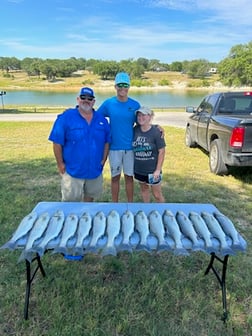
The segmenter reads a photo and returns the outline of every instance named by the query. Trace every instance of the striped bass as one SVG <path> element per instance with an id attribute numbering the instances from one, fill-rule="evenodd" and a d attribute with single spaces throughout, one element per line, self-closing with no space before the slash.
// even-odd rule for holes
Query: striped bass
<path id="1" fill-rule="evenodd" d="M 162 218 L 159 212 L 155 210 L 154 210 L 150 212 L 149 217 L 149 221 L 150 231 L 157 237 L 158 241 L 158 247 L 157 247 L 159 251 L 170 250 L 170 248 L 167 243 L 165 239 L 165 231 L 163 223 Z"/>
<path id="2" fill-rule="evenodd" d="M 148 219 L 145 213 L 141 210 L 139 211 L 138 211 L 135 217 L 135 227 L 136 229 L 139 233 L 140 237 L 140 241 L 136 248 L 136 250 L 144 250 L 148 252 L 150 252 L 150 249 L 147 244 L 147 239 L 150 233 L 149 230 L 149 224 Z"/>
<path id="3" fill-rule="evenodd" d="M 63 211 L 59 210 L 54 213 L 54 214 L 50 219 L 44 236 L 42 240 L 36 248 L 36 252 L 41 256 L 43 255 L 46 249 L 48 243 L 52 240 L 57 238 L 60 233 L 62 229 L 65 217 Z"/>
<path id="4" fill-rule="evenodd" d="M 106 229 L 107 237 L 107 242 L 102 252 L 102 256 L 108 255 L 112 255 L 116 256 L 117 253 L 115 245 L 115 238 L 119 235 L 121 223 L 120 222 L 120 216 L 118 212 L 114 210 L 111 210 L 107 217 L 107 225 Z"/>
<path id="5" fill-rule="evenodd" d="M 179 225 L 181 231 L 184 235 L 187 238 L 191 240 L 192 244 L 192 249 L 193 251 L 202 250 L 199 243 L 196 232 L 195 231 L 191 221 L 190 220 L 185 214 L 183 211 L 178 211 L 176 215 L 176 218 Z"/>
<path id="6" fill-rule="evenodd" d="M 55 246 L 53 253 L 60 253 L 68 255 L 69 253 L 69 249 L 67 246 L 67 244 L 70 238 L 73 238 L 77 229 L 78 221 L 78 216 L 74 214 L 69 214 L 66 218 L 64 223 L 60 240 L 59 244 L 56 248 Z"/>
<path id="7" fill-rule="evenodd" d="M 240 242 L 238 233 L 235 228 L 233 224 L 230 219 L 223 214 L 215 212 L 214 215 L 215 217 L 218 221 L 226 235 L 230 236 L 232 240 L 232 248 L 235 250 L 239 250 L 244 251 L 245 249 L 246 248 L 242 247 Z"/>
<path id="8" fill-rule="evenodd" d="M 36 250 L 32 249 L 34 244 L 37 239 L 41 238 L 46 229 L 50 219 L 50 216 L 48 212 L 44 212 L 46 213 L 41 214 L 35 222 L 29 234 L 25 248 L 22 253 L 18 261 L 20 261 L 24 259 L 28 260 L 30 262 L 32 258 L 32 253 Z"/>
<path id="9" fill-rule="evenodd" d="M 32 228 L 38 216 L 38 214 L 34 211 L 32 212 L 23 218 L 17 229 L 14 233 L 11 239 L 5 244 L 1 247 L 1 249 L 10 248 L 8 249 L 14 250 L 19 239 L 20 239 L 26 235 Z"/>
<path id="10" fill-rule="evenodd" d="M 174 241 L 175 245 L 174 254 L 177 255 L 189 255 L 189 254 L 185 248 L 183 247 L 182 240 L 182 235 L 179 226 L 175 217 L 171 211 L 169 210 L 165 210 L 163 214 L 163 222 L 167 232 L 171 236 Z"/>
<path id="11" fill-rule="evenodd" d="M 100 238 L 104 235 L 106 227 L 106 218 L 103 212 L 101 211 L 99 211 L 93 218 L 93 222 L 92 231 L 91 240 L 86 250 L 88 251 L 86 252 L 94 252 L 98 251 L 98 247 L 97 245 L 99 238 Z"/>
<path id="12" fill-rule="evenodd" d="M 120 251 L 125 251 L 132 252 L 132 248 L 130 244 L 130 238 L 132 235 L 134 231 L 134 216 L 132 212 L 128 210 L 127 210 L 122 214 L 121 219 L 121 229 L 123 237 L 122 240 L 121 244 L 118 246 L 117 250 Z"/>
<path id="13" fill-rule="evenodd" d="M 211 234 L 205 222 L 199 213 L 198 213 L 191 211 L 189 214 L 189 218 L 191 221 L 193 225 L 195 230 L 199 237 L 200 237 L 204 240 L 205 244 L 206 252 L 210 254 L 212 253 L 216 253 L 218 251 L 217 250 L 213 245 L 211 238 Z"/>
<path id="14" fill-rule="evenodd" d="M 88 237 L 90 231 L 92 226 L 92 219 L 91 215 L 87 212 L 84 212 L 81 216 L 79 220 L 77 234 L 77 240 L 75 246 L 73 250 L 74 254 L 79 255 L 83 255 L 83 243 L 84 239 Z"/>
<path id="15" fill-rule="evenodd" d="M 201 215 L 213 236 L 219 240 L 220 244 L 221 253 L 223 256 L 228 255 L 232 255 L 234 254 L 232 250 L 228 245 L 226 238 L 226 236 L 219 223 L 216 219 L 212 214 L 206 212 L 202 212 Z"/>

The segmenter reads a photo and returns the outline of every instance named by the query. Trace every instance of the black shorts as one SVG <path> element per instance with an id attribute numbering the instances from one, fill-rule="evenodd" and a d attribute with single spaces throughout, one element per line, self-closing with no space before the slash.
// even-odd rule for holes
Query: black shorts
<path id="1" fill-rule="evenodd" d="M 160 183 L 162 178 L 162 174 L 160 174 L 160 178 L 156 181 L 154 179 L 154 182 L 152 177 L 151 179 L 149 175 L 153 175 L 152 174 L 144 175 L 136 174 L 135 172 L 134 177 L 138 182 L 143 183 L 147 183 L 149 185 L 155 185 Z"/>
<path id="2" fill-rule="evenodd" d="M 135 179 L 140 182 L 149 183 L 148 179 L 148 175 L 144 175 L 136 174 L 135 172 L 134 177 Z"/>

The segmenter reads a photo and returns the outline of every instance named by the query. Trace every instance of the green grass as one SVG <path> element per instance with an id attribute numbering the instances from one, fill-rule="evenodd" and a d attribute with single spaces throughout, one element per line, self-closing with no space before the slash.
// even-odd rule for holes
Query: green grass
<path id="1" fill-rule="evenodd" d="M 39 272 L 36 276 L 32 286 L 28 321 L 23 320 L 23 314 L 25 291 L 25 263 L 16 263 L 21 251 L 0 250 L 0 335 L 31 336 L 164 336 L 217 336 L 221 335 L 248 336 L 252 334 L 252 262 L 251 253 L 252 231 L 251 227 L 252 217 L 252 171 L 248 169 L 234 169 L 230 176 L 221 177 L 210 174 L 208 166 L 208 157 L 198 149 L 189 149 L 184 146 L 184 130 L 165 126 L 167 149 L 164 170 L 163 190 L 167 203 L 211 203 L 230 218 L 248 243 L 248 250 L 234 257 L 230 257 L 227 275 L 227 294 L 230 316 L 226 325 L 221 321 L 222 311 L 220 287 L 213 273 L 203 276 L 210 257 L 202 253 L 194 253 L 187 257 L 177 257 L 169 253 L 147 255 L 146 253 L 121 254 L 117 257 L 103 257 L 87 255 L 82 262 L 67 262 L 59 255 L 46 254 L 42 260 L 47 275 L 44 279 Z M 38 123 L 0 122 L 0 206 L 0 247 L 8 240 L 24 216 L 32 210 L 39 201 L 60 201 L 60 181 L 52 151 L 52 147 L 47 138 L 52 124 L 47 122 Z M 108 164 L 104 173 L 105 180 L 104 193 L 99 201 L 111 201 Z M 136 184 L 135 193 L 135 201 L 140 202 L 139 188 Z M 125 195 L 122 184 L 120 201 L 125 201 Z"/>

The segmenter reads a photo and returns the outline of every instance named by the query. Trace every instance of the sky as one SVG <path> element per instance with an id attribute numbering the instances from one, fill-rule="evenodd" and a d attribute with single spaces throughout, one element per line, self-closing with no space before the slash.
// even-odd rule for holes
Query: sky
<path id="1" fill-rule="evenodd" d="M 90 59 L 119 61 L 129 59 L 145 58 L 150 60 L 156 59 L 163 63 L 169 63 L 186 60 L 203 59 L 213 62 L 218 62 L 227 57 L 232 47 L 239 44 L 243 45 L 252 41 L 252 0 L 113 0 L 0 0 L 0 57 L 15 57 L 21 60 L 26 57 L 46 59 L 67 59 L 71 57 Z"/>

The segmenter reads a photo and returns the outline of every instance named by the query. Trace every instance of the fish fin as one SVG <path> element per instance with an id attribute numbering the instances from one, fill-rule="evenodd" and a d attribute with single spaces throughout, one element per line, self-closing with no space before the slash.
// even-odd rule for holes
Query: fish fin
<path id="1" fill-rule="evenodd" d="M 188 256 L 189 254 L 189 252 L 184 248 L 175 248 L 174 251 L 173 251 L 176 256 Z"/>
<path id="2" fill-rule="evenodd" d="M 145 251 L 150 253 L 151 251 L 149 247 L 145 245 L 141 244 L 139 244 L 136 246 L 136 250 L 141 251 Z"/>
<path id="3" fill-rule="evenodd" d="M 114 246 L 110 246 L 110 247 L 105 246 L 102 251 L 101 255 L 103 256 L 110 255 L 116 256 L 117 254 L 116 248 Z"/>

